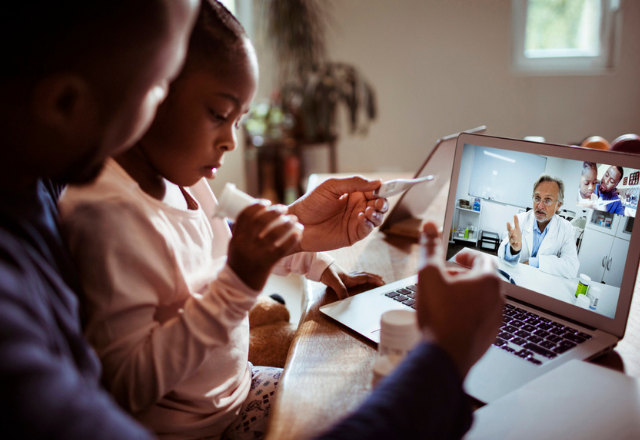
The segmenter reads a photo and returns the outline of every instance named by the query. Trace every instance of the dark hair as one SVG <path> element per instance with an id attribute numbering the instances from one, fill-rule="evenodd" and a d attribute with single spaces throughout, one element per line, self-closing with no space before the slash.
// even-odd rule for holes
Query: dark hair
<path id="1" fill-rule="evenodd" d="M 620 177 L 619 181 L 623 181 L 622 180 L 624 173 L 623 168 L 620 166 L 616 166 L 617 169 L 620 173 Z"/>
<path id="2" fill-rule="evenodd" d="M 217 0 L 202 0 L 200 11 L 189 42 L 185 71 L 193 65 L 218 72 L 223 71 L 234 58 L 234 55 L 243 55 L 245 50 L 244 41 L 247 35 L 243 27 L 230 11 Z"/>
<path id="3" fill-rule="evenodd" d="M 593 169 L 596 173 L 597 174 L 597 164 L 593 162 L 590 162 L 584 161 L 581 173 L 581 175 L 584 175 L 589 169 Z"/>
<path id="4" fill-rule="evenodd" d="M 38 79 L 45 75 L 58 71 L 71 70 L 85 73 L 96 60 L 108 61 L 110 55 L 124 48 L 154 39 L 167 26 L 165 1 L 151 0 L 110 0 L 106 1 L 86 0 L 21 0 L 8 2 L 0 15 L 0 52 L 3 58 L 0 68 L 0 81 Z"/>

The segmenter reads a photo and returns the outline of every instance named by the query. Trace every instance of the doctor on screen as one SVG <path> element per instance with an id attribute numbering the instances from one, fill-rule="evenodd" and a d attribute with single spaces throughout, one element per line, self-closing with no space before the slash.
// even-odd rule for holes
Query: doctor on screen
<path id="1" fill-rule="evenodd" d="M 536 267 L 544 272 L 568 278 L 577 278 L 579 263 L 573 228 L 568 221 L 559 217 L 556 213 L 563 204 L 564 196 L 564 185 L 561 179 L 544 174 L 537 179 L 534 185 L 533 196 L 533 210 L 514 216 L 514 226 L 507 222 L 508 235 L 502 242 L 498 251 L 498 257 L 513 265 L 521 263 Z"/>

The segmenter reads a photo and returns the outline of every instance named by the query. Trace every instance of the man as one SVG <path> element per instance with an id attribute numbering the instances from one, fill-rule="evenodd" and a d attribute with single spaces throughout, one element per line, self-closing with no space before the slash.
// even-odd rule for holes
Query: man
<path id="1" fill-rule="evenodd" d="M 564 198 L 564 185 L 561 179 L 544 174 L 535 181 L 533 189 L 533 209 L 525 213 L 514 215 L 514 227 L 507 221 L 507 228 L 508 234 L 499 247 L 498 256 L 513 265 L 521 263 L 536 267 L 544 272 L 568 278 L 575 278 L 578 272 L 579 264 L 573 229 L 570 223 L 556 214 L 562 205 Z"/>
<path id="2" fill-rule="evenodd" d="M 623 177 L 623 168 L 619 166 L 610 166 L 603 176 L 599 185 L 597 185 L 594 193 L 599 199 L 595 205 L 595 209 L 621 215 L 625 215 L 625 209 L 620 200 L 620 197 L 616 190 L 617 187 Z"/>
<path id="3" fill-rule="evenodd" d="M 63 188 L 59 183 L 88 182 L 99 173 L 106 158 L 132 143 L 146 130 L 166 92 L 168 83 L 181 68 L 191 27 L 198 9 L 198 0 L 114 0 L 106 2 L 60 0 L 56 1 L 12 2 L 6 5 L 0 18 L 0 48 L 4 58 L 0 70 L 0 348 L 0 422 L 3 438 L 37 439 L 149 439 L 152 435 L 121 410 L 100 386 L 100 363 L 82 335 L 76 294 L 78 290 L 73 266 L 63 246 L 57 223 L 57 198 Z"/>

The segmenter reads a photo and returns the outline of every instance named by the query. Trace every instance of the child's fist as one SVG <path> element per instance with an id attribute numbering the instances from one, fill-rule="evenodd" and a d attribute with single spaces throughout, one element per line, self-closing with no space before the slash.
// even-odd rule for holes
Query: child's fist
<path id="1" fill-rule="evenodd" d="M 287 208 L 282 205 L 268 206 L 262 203 L 258 203 L 247 208 L 241 212 L 236 221 L 234 228 L 234 233 L 229 245 L 228 264 L 241 279 L 250 287 L 255 290 L 262 290 L 271 270 L 278 260 L 289 253 L 298 246 L 301 239 L 303 227 L 297 221 L 295 216 L 287 215 Z"/>

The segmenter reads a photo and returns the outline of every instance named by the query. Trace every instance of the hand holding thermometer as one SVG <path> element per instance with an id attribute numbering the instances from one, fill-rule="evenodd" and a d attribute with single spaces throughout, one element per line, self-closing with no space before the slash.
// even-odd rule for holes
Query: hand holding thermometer
<path id="1" fill-rule="evenodd" d="M 435 180 L 433 175 L 429 175 L 420 178 L 410 179 L 403 179 L 391 180 L 383 183 L 379 188 L 374 191 L 374 196 L 381 198 L 387 198 L 399 194 L 404 191 L 409 189 L 415 185 L 423 182 Z"/>

